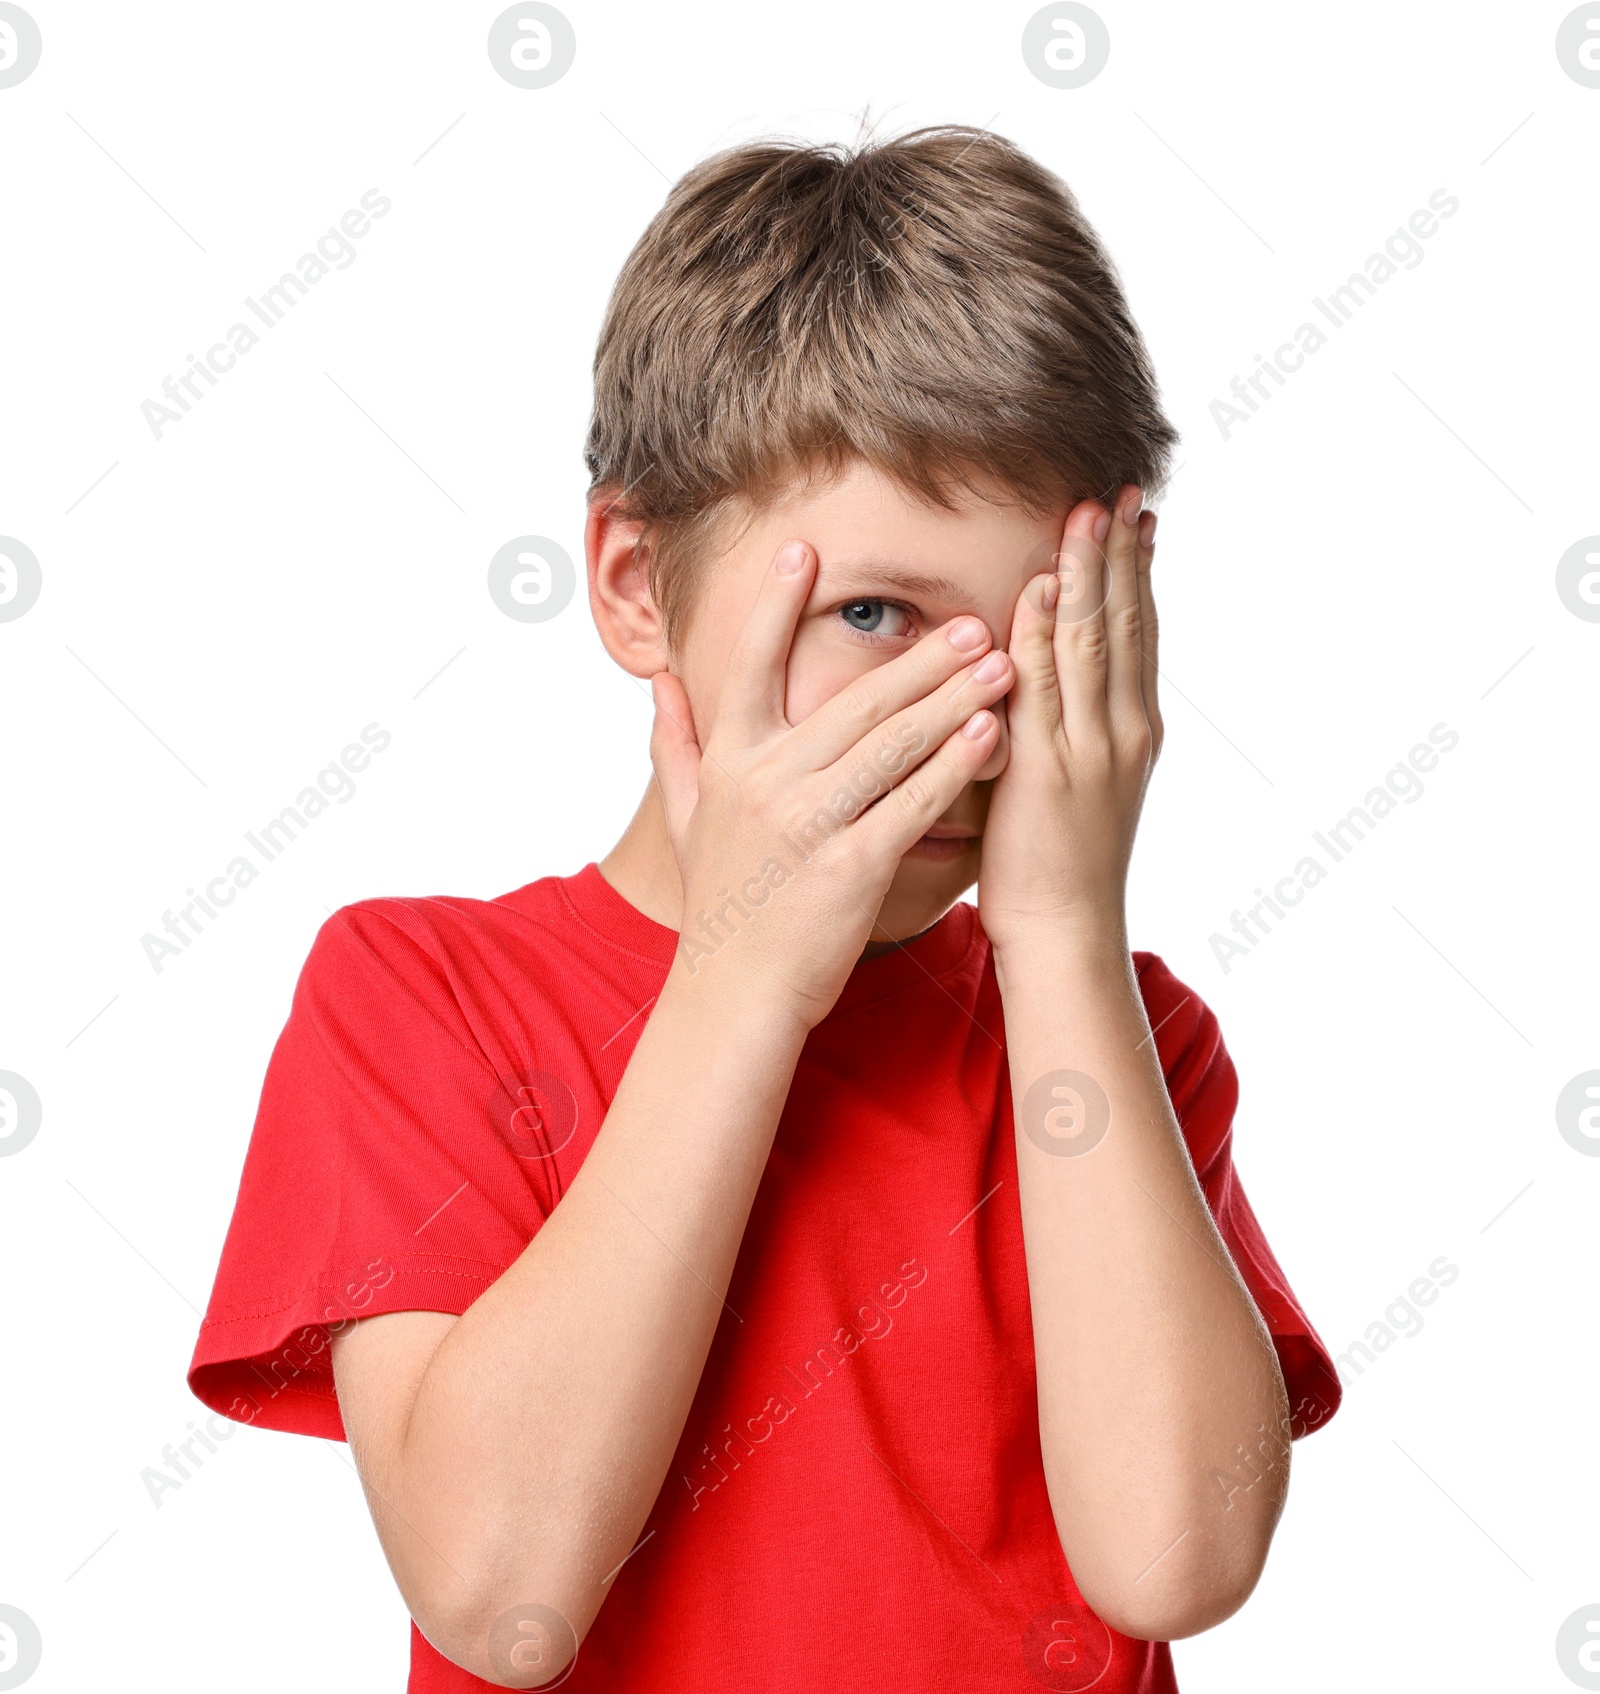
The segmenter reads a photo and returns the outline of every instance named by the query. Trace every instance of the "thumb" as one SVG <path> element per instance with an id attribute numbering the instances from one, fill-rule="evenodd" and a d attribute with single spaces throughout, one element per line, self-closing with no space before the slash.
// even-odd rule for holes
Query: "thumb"
<path id="1" fill-rule="evenodd" d="M 655 711 L 650 746 L 652 763 L 664 806 L 669 834 L 675 850 L 680 850 L 698 799 L 698 775 L 702 754 L 696 736 L 690 704 L 681 680 L 666 670 L 650 678 Z"/>

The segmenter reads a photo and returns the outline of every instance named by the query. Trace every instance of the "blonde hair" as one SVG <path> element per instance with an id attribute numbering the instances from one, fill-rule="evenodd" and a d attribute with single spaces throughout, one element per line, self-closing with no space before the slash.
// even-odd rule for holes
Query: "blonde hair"
<path id="1" fill-rule="evenodd" d="M 1162 411 L 1154 371 L 1111 261 L 1065 184 L 1005 138 L 964 126 L 939 126 L 857 146 L 758 141 L 719 153 L 692 169 L 675 186 L 621 268 L 600 334 L 594 364 L 594 407 L 585 450 L 592 499 L 608 499 L 615 515 L 642 521 L 648 584 L 672 636 L 693 606 L 698 561 L 727 546 L 730 518 L 758 510 L 797 482 L 864 460 L 927 502 L 949 508 L 965 493 L 993 499 L 996 487 L 1035 514 L 1133 482 L 1153 492 L 1164 482 L 1177 435 Z"/>

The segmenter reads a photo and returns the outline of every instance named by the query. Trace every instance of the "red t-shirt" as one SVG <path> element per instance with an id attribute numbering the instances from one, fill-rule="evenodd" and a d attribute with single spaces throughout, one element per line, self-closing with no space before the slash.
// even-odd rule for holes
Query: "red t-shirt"
<path id="1" fill-rule="evenodd" d="M 1112 1632 L 1083 1605 L 1058 1542 L 1044 1484 L 1001 999 L 976 909 L 962 903 L 908 947 L 861 962 L 801 1055 L 734 1272 L 724 1313 L 681 1442 L 636 1551 L 622 1567 L 564 1685 L 571 1691 L 918 1690 L 920 1694 L 1095 1687 L 1100 1694 L 1157 1694 L 1174 1688 L 1169 1649 Z M 566 1190 L 601 1124 L 673 956 L 677 936 L 628 905 L 591 864 L 572 878 L 546 878 L 497 899 L 373 899 L 342 909 L 319 930 L 270 1063 L 230 1230 L 188 1379 L 204 1403 L 242 1422 L 342 1439 L 327 1327 L 394 1309 L 460 1313 L 516 1259 Z M 1325 1422 L 1340 1402 L 1336 1373 L 1263 1237 L 1230 1162 L 1236 1076 L 1211 1012 L 1152 954 L 1134 957 L 1171 1098 L 1215 1220 L 1275 1339 L 1299 1433 Z M 449 1663 L 412 1628 L 411 1694 L 461 1694 L 491 1686 Z"/>

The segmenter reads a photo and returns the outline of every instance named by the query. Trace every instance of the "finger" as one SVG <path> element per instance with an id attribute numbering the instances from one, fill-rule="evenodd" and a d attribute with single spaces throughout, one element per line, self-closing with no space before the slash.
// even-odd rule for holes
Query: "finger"
<path id="1" fill-rule="evenodd" d="M 665 670 L 650 679 L 655 712 L 650 744 L 651 761 L 665 812 L 669 835 L 676 850 L 682 842 L 698 799 L 698 779 L 702 754 L 696 737 L 689 702 L 681 680 Z"/>
<path id="2" fill-rule="evenodd" d="M 1107 658 L 1106 694 L 1114 734 L 1118 728 L 1136 728 L 1144 734 L 1144 706 L 1142 690 L 1141 614 L 1136 559 L 1142 508 L 1142 490 L 1129 486 L 1118 501 L 1106 544 L 1108 574 L 1105 611 Z"/>
<path id="3" fill-rule="evenodd" d="M 893 792 L 868 810 L 853 827 L 861 833 L 862 844 L 897 860 L 936 822 L 974 778 L 993 752 L 1000 734 L 996 713 L 983 709 L 971 715 L 895 788 Z"/>
<path id="4" fill-rule="evenodd" d="M 726 666 L 722 694 L 718 704 L 718 734 L 729 733 L 738 745 L 755 746 L 786 726 L 783 711 L 789 654 L 797 624 L 814 576 L 817 555 L 805 541 L 790 540 L 780 547 L 760 586 L 756 601 L 734 644 Z"/>
<path id="5" fill-rule="evenodd" d="M 1113 512 L 1095 502 L 1084 502 L 1068 516 L 1057 567 L 1063 585 L 1054 612 L 1053 649 L 1063 722 L 1068 740 L 1106 733 L 1107 656 L 1104 611 L 1106 588 L 1105 547 L 1114 524 Z"/>
<path id="6" fill-rule="evenodd" d="M 934 691 L 962 670 L 983 658 L 993 639 L 986 623 L 976 616 L 961 616 L 930 632 L 908 651 L 866 673 L 858 681 L 823 704 L 793 730 L 793 748 L 804 770 L 826 769 L 894 715 Z"/>
<path id="7" fill-rule="evenodd" d="M 1010 721 L 1034 733 L 1059 731 L 1063 724 L 1054 650 L 1055 610 L 1059 602 L 1061 578 L 1053 571 L 1032 578 L 1025 586 L 1014 609 L 1008 650 L 1016 672 L 1016 681 L 1006 708 Z"/>
<path id="8" fill-rule="evenodd" d="M 1154 511 L 1146 511 L 1141 518 L 1136 556 L 1136 574 L 1139 594 L 1141 629 L 1141 691 L 1145 713 L 1152 737 L 1151 761 L 1159 754 L 1164 733 L 1158 698 L 1158 616 L 1153 596 L 1152 571 L 1157 515 Z"/>
<path id="9" fill-rule="evenodd" d="M 821 775 L 836 795 L 848 795 L 865 807 L 903 781 L 979 710 L 996 705 L 1012 685 L 1016 674 L 1008 654 L 997 650 L 947 680 L 938 690 L 891 717 L 854 746 Z"/>

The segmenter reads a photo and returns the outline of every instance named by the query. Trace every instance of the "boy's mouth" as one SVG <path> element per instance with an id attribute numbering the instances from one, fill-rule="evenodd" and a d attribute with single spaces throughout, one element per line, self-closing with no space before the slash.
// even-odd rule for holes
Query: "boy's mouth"
<path id="1" fill-rule="evenodd" d="M 981 839 L 981 832 L 966 826 L 935 824 L 909 848 L 905 855 L 940 862 L 947 862 L 955 859 Z"/>

